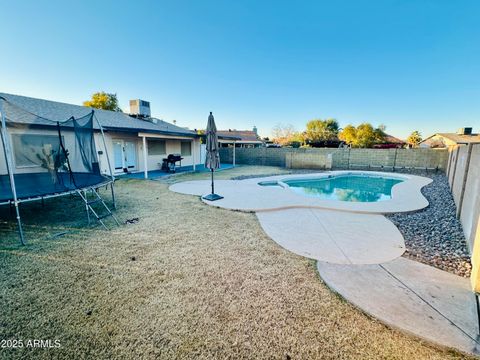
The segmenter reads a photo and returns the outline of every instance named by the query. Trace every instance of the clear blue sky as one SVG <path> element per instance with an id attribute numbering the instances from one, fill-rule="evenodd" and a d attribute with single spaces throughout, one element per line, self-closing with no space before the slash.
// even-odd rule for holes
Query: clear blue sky
<path id="1" fill-rule="evenodd" d="M 268 136 L 275 123 L 292 124 L 300 131 L 311 118 L 337 117 L 341 126 L 369 121 L 375 125 L 385 124 L 389 133 L 402 138 L 417 128 L 425 136 L 438 131 L 453 131 L 462 126 L 472 126 L 480 131 L 480 0 L 453 0 L 249 1 L 24 1 L 2 1 L 0 8 L 0 91 L 79 104 L 97 90 L 117 93 L 122 107 L 126 109 L 130 98 L 150 100 L 153 114 L 168 121 L 176 119 L 179 125 L 198 129 L 205 126 L 209 111 L 213 111 L 219 128 L 250 128 L 256 124 L 261 135 Z"/>

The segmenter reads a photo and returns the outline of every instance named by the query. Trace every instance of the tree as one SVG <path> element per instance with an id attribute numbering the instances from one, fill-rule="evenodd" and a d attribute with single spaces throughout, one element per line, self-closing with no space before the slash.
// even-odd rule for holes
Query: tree
<path id="1" fill-rule="evenodd" d="M 103 92 L 98 92 L 93 94 L 90 100 L 83 102 L 83 105 L 94 108 L 99 109 L 114 111 L 122 111 L 118 105 L 117 95 L 115 94 Z"/>
<path id="2" fill-rule="evenodd" d="M 352 146 L 356 143 L 356 128 L 352 125 L 347 125 L 339 134 L 339 139 Z"/>
<path id="3" fill-rule="evenodd" d="M 356 145 L 361 148 L 368 148 L 372 146 L 376 143 L 377 139 L 377 135 L 378 135 L 372 125 L 368 123 L 363 123 L 358 126 L 356 130 Z"/>
<path id="4" fill-rule="evenodd" d="M 339 135 L 339 139 L 344 141 L 353 147 L 362 148 L 369 148 L 376 144 L 381 143 L 385 141 L 385 126 L 381 125 L 375 129 L 370 123 L 363 123 L 355 127 L 352 125 L 348 125 L 341 131 Z"/>
<path id="5" fill-rule="evenodd" d="M 294 146 L 294 145 L 298 147 L 302 145 L 304 141 L 303 134 L 294 130 L 296 129 L 290 124 L 285 125 L 281 124 L 277 124 L 272 130 L 272 138 L 273 142 L 279 144 L 283 146 Z M 297 145 L 298 142 L 298 146 Z"/>
<path id="6" fill-rule="evenodd" d="M 300 147 L 305 143 L 305 137 L 303 133 L 299 132 L 295 132 L 288 138 L 285 144 L 287 146 L 291 146 L 295 148 L 299 148 Z"/>
<path id="7" fill-rule="evenodd" d="M 295 128 L 290 124 L 285 124 L 287 125 L 282 124 L 278 124 L 273 127 L 272 132 L 272 137 L 273 139 L 286 138 L 291 137 L 295 132 Z"/>
<path id="8" fill-rule="evenodd" d="M 422 141 L 422 137 L 420 132 L 418 131 L 413 131 L 408 137 L 406 140 L 407 144 L 411 147 L 413 148 L 417 148 L 421 142 Z"/>
<path id="9" fill-rule="evenodd" d="M 332 140 L 336 140 L 338 136 L 339 128 L 338 122 L 334 119 L 330 118 L 325 120 L 320 119 L 316 119 L 309 121 L 306 125 L 305 139 L 308 141 L 313 143 L 318 142 Z"/>

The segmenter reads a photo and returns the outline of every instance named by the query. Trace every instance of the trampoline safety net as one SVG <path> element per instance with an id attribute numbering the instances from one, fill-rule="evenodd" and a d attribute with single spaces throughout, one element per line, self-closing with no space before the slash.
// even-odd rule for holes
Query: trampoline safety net
<path id="1" fill-rule="evenodd" d="M 0 97 L 0 108 L 3 123 L 1 135 L 2 145 L 0 149 L 0 203 L 10 202 L 14 200 L 10 175 L 13 175 L 17 200 L 36 198 L 82 189 L 98 184 L 109 182 L 111 178 L 101 175 L 94 137 L 94 111 L 82 117 L 65 119 L 48 119 L 34 114 Z M 13 174 L 8 173 L 11 168 Z"/>

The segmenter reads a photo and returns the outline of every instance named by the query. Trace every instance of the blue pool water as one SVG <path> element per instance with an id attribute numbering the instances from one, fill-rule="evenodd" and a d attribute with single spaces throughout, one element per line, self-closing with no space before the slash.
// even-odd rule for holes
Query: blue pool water
<path id="1" fill-rule="evenodd" d="M 330 178 L 310 179 L 288 180 L 282 181 L 286 184 L 294 191 L 304 196 L 317 197 L 322 199 L 357 202 L 376 202 L 391 199 L 392 187 L 404 180 L 398 179 L 377 176 L 361 175 L 355 175 L 349 174 L 336 176 Z"/>

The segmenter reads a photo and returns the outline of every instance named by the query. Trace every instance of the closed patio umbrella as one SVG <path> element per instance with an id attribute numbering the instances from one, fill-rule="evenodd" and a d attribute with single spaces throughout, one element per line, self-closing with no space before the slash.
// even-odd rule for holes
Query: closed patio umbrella
<path id="1" fill-rule="evenodd" d="M 202 198 L 206 200 L 213 201 L 224 198 L 214 192 L 214 170 L 220 168 L 220 162 L 218 140 L 217 131 L 214 119 L 212 112 L 210 112 L 207 125 L 206 132 L 206 154 L 205 167 L 211 170 L 211 194 L 205 196 Z"/>

